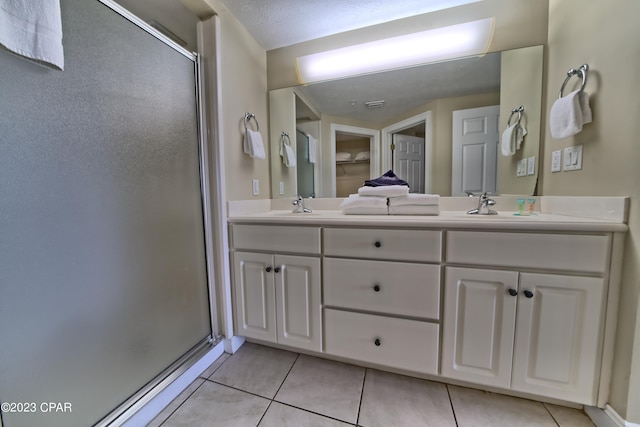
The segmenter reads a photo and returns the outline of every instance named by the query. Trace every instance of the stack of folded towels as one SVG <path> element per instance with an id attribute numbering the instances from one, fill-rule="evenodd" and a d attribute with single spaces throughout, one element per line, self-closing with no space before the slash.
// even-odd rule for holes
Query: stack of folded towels
<path id="1" fill-rule="evenodd" d="M 358 189 L 358 194 L 353 194 L 343 201 L 340 207 L 344 214 L 375 215 L 439 215 L 439 195 L 410 193 L 408 184 L 396 176 L 390 170 L 382 176 L 373 180 L 366 180 L 364 186 Z"/>

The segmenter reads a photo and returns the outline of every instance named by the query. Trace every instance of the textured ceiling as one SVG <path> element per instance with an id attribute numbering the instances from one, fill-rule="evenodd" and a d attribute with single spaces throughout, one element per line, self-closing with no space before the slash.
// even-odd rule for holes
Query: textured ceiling
<path id="1" fill-rule="evenodd" d="M 417 107 L 436 99 L 498 91 L 500 87 L 500 52 L 479 57 L 469 58 L 362 76 L 309 85 L 300 88 L 320 111 L 327 114 L 374 122 L 385 122 Z M 367 109 L 364 102 L 385 100 L 384 108 L 376 109 Z"/>
<path id="2" fill-rule="evenodd" d="M 326 36 L 407 17 L 475 2 L 481 0 L 221 0 L 231 13 L 241 22 L 266 51 Z"/>

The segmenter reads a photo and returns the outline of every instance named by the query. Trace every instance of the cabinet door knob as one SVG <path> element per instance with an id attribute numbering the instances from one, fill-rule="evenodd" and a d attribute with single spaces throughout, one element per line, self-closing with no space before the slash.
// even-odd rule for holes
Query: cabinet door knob
<path id="1" fill-rule="evenodd" d="M 515 289 L 511 288 L 508 291 L 508 293 L 512 296 L 516 296 L 518 292 Z"/>
<path id="2" fill-rule="evenodd" d="M 373 289 L 375 292 L 379 292 L 381 289 L 380 285 L 377 284 L 373 286 Z"/>
<path id="3" fill-rule="evenodd" d="M 272 267 L 270 266 L 269 266 L 265 268 L 266 272 L 270 272 L 272 271 Z"/>
<path id="4" fill-rule="evenodd" d="M 383 244 L 379 241 L 376 241 L 374 244 L 374 245 L 376 248 L 380 248 L 382 245 Z"/>
<path id="5" fill-rule="evenodd" d="M 281 267 L 275 267 L 274 270 L 275 273 L 279 273 L 281 269 L 279 268 Z"/>
<path id="6" fill-rule="evenodd" d="M 532 298 L 534 296 L 533 292 L 529 291 L 530 290 L 525 290 L 524 293 L 525 297 L 528 298 Z"/>
<path id="7" fill-rule="evenodd" d="M 380 338 L 376 338 L 374 342 L 374 343 L 376 346 L 380 346 L 381 345 L 381 341 Z"/>

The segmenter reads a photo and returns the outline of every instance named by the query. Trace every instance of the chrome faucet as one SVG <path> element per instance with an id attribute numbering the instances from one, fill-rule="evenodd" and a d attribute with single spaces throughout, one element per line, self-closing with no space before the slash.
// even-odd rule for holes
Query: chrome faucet
<path id="1" fill-rule="evenodd" d="M 305 207 L 304 203 L 304 199 L 299 195 L 298 194 L 292 203 L 292 205 L 294 205 L 293 213 L 310 213 L 313 211 L 310 209 Z"/>
<path id="2" fill-rule="evenodd" d="M 495 215 L 497 214 L 496 210 L 490 209 L 490 206 L 494 206 L 496 204 L 495 200 L 489 198 L 487 192 L 483 192 L 479 197 L 478 204 L 478 208 L 474 209 L 468 211 L 467 214 L 488 215 Z M 474 194 L 468 192 L 469 197 L 474 197 Z"/>

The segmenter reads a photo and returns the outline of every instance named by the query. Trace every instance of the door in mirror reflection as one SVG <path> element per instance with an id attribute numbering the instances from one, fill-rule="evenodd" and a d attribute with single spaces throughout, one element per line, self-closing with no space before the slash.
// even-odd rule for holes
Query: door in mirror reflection
<path id="1" fill-rule="evenodd" d="M 400 134 L 393 134 L 393 148 L 392 155 L 395 174 L 410 185 L 410 192 L 415 193 L 425 193 L 425 181 L 424 177 L 425 173 L 425 139 L 422 137 Z"/>
<path id="2" fill-rule="evenodd" d="M 296 169 L 297 177 L 298 194 L 304 198 L 315 197 L 314 188 L 314 165 L 311 154 L 309 137 L 304 133 L 297 129 L 296 134 L 296 155 L 297 165 Z"/>
<path id="3" fill-rule="evenodd" d="M 452 196 L 464 196 L 468 193 L 479 193 L 486 192 L 496 194 L 497 158 L 497 148 L 499 139 L 498 122 L 500 105 L 484 107 L 454 111 L 452 115 L 453 122 L 452 139 Z"/>

